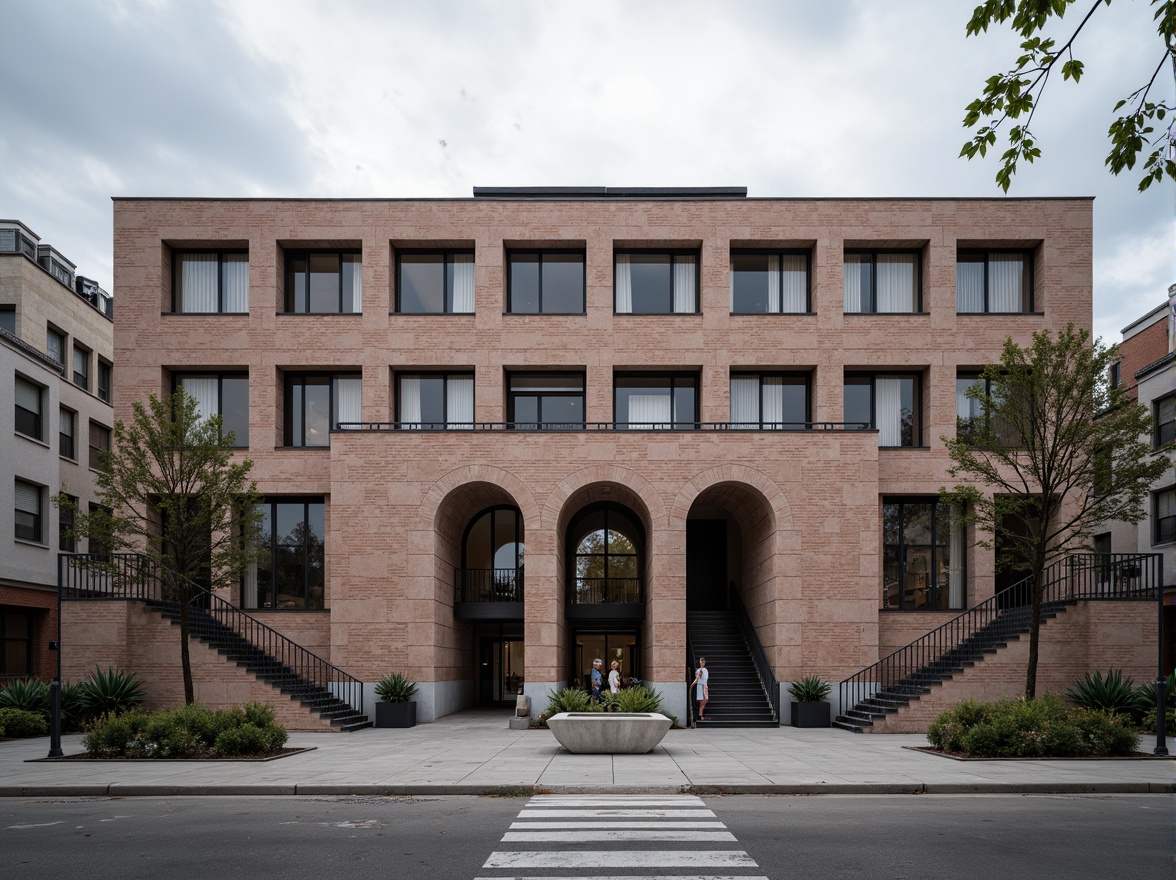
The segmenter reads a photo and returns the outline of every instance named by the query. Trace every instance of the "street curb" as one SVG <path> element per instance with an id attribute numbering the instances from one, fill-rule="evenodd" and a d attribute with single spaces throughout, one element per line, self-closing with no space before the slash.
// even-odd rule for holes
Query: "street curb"
<path id="1" fill-rule="evenodd" d="M 716 796 L 747 795 L 813 796 L 824 795 L 917 795 L 1012 794 L 1035 795 L 1060 794 L 1176 794 L 1176 782 L 1151 782 L 1015 783 L 795 784 L 708 784 L 675 786 L 537 785 L 339 784 L 174 785 L 145 784 L 0 786 L 0 798 L 61 797 L 342 796 L 475 796 L 528 797 L 534 794 L 645 794 L 656 795 L 687 794 Z"/>

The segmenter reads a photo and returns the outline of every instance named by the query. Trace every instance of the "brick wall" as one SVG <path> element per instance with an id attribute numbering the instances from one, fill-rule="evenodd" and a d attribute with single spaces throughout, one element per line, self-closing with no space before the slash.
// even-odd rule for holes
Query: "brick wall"
<path id="1" fill-rule="evenodd" d="M 1143 367 L 1156 361 L 1168 353 L 1167 321 L 1161 316 L 1160 320 L 1120 343 L 1121 361 L 1121 381 L 1129 390 L 1132 397 L 1136 395 L 1136 384 L 1135 373 Z"/>

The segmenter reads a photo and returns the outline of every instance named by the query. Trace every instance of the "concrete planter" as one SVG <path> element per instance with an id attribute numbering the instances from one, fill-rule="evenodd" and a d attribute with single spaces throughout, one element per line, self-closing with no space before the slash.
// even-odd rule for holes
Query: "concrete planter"
<path id="1" fill-rule="evenodd" d="M 375 705 L 375 728 L 410 728 L 416 725 L 416 714 L 417 704 L 413 701 L 393 703 L 378 700 Z"/>
<path id="2" fill-rule="evenodd" d="M 580 754 L 645 754 L 659 744 L 672 723 L 670 719 L 658 713 L 595 713 L 559 713 L 548 719 L 547 724 L 560 744 L 570 752 Z"/>
<path id="3" fill-rule="evenodd" d="M 818 702 L 791 702 L 791 726 L 799 728 L 827 728 L 831 726 L 830 709 L 830 703 L 823 701 Z"/>

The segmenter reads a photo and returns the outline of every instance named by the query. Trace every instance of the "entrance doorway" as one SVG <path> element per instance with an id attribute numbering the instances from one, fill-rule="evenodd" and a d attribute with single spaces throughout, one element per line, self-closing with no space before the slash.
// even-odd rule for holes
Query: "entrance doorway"
<path id="1" fill-rule="evenodd" d="M 686 525 L 686 585 L 687 607 L 689 611 L 711 611 L 728 610 L 727 590 L 728 573 L 727 536 L 727 521 L 722 519 L 688 519 Z"/>
<path id="2" fill-rule="evenodd" d="M 525 681 L 524 670 L 524 643 L 521 637 L 512 639 L 498 636 L 482 636 L 479 643 L 479 706 L 490 706 L 511 704 L 522 690 Z"/>
<path id="3" fill-rule="evenodd" d="M 605 628 L 592 631 L 576 631 L 573 640 L 574 644 L 573 667 L 571 685 L 586 690 L 591 690 L 591 677 L 592 661 L 600 658 L 603 662 L 603 673 L 607 683 L 607 676 L 613 661 L 619 662 L 621 678 L 627 682 L 634 677 L 640 678 L 638 634 L 635 630 Z"/>
<path id="4" fill-rule="evenodd" d="M 995 554 L 997 562 L 994 585 L 1000 609 L 1028 606 L 1032 604 L 1032 594 L 1030 585 L 1024 582 L 1031 572 L 1031 561 L 1025 554 L 1023 548 L 1014 543 L 1007 534 L 997 534 L 995 542 Z M 1021 538 L 1028 538 L 1031 533 L 1031 528 L 1025 517 L 1017 513 L 1006 513 L 1003 517 L 1002 527 L 1009 533 Z M 1018 584 L 1016 589 L 1007 589 Z"/>

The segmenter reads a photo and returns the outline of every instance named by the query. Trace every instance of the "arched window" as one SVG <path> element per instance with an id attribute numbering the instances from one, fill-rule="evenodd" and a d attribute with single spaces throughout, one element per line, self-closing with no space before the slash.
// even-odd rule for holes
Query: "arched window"
<path id="1" fill-rule="evenodd" d="M 568 544 L 571 567 L 569 598 L 571 604 L 643 603 L 643 529 L 630 512 L 618 505 L 606 503 L 587 507 L 575 517 L 569 527 Z"/>
<path id="2" fill-rule="evenodd" d="M 472 520 L 465 531 L 462 548 L 462 567 L 459 580 L 463 595 L 460 601 L 476 602 L 493 601 L 522 601 L 524 554 L 524 530 L 520 511 L 514 506 L 498 506 L 482 511 Z"/>

